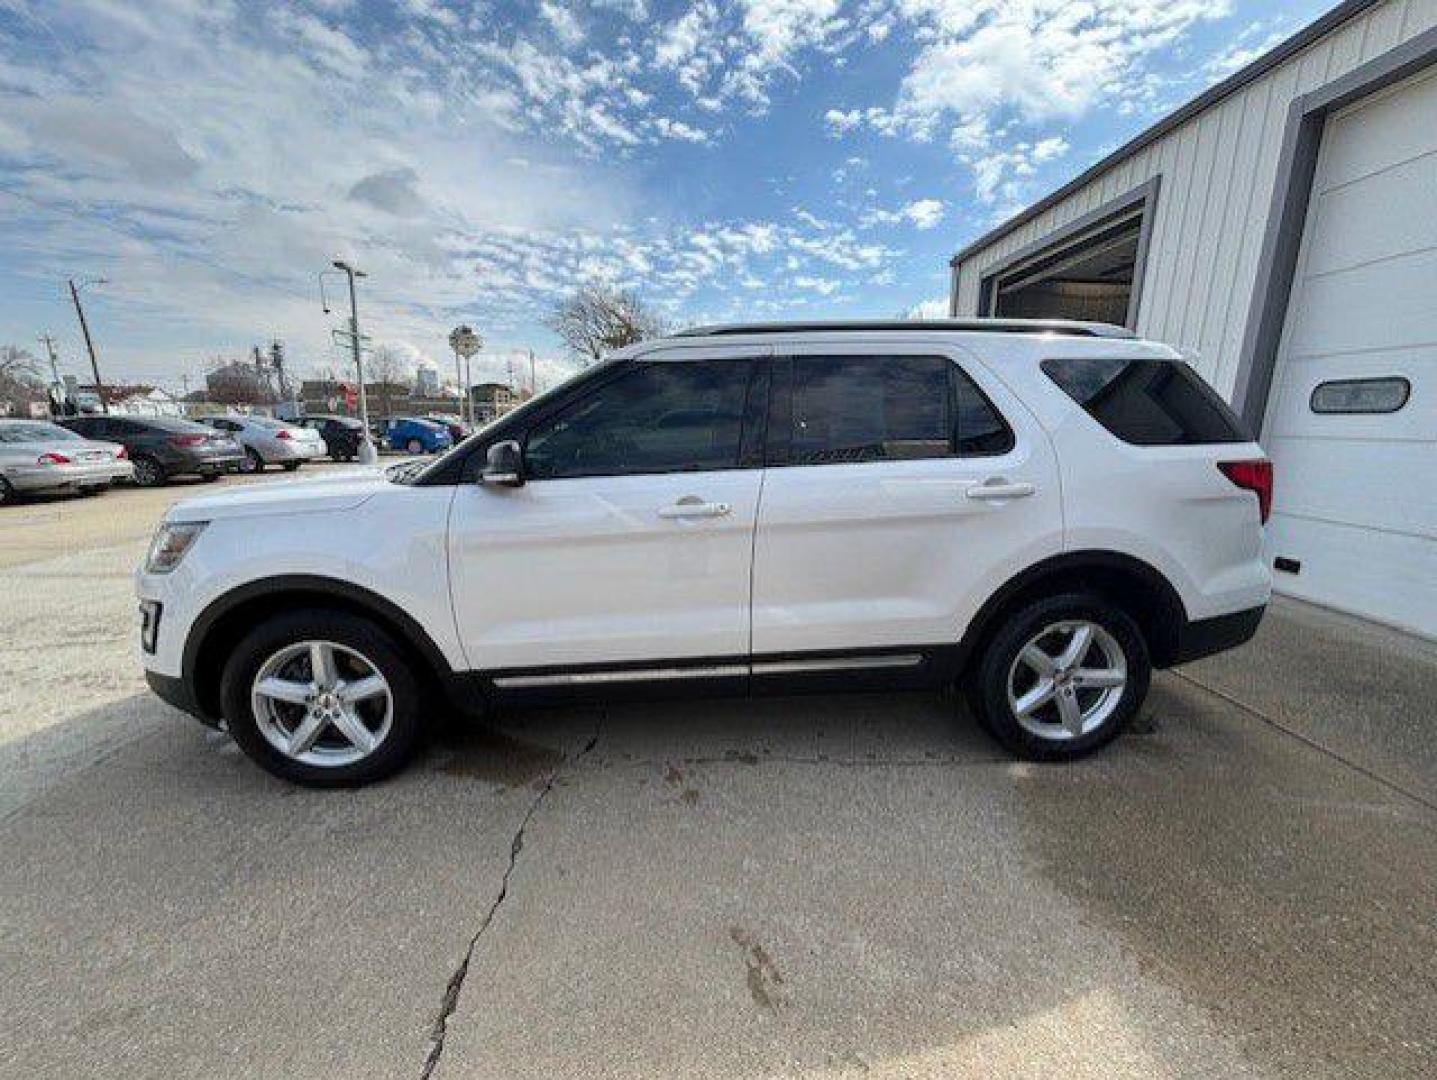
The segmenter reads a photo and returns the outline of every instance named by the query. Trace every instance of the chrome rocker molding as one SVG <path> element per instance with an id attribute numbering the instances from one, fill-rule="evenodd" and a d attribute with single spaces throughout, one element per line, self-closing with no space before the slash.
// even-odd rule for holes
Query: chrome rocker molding
<path id="1" fill-rule="evenodd" d="M 917 667 L 925 661 L 923 654 L 910 653 L 890 656 L 861 656 L 818 658 L 811 660 L 762 661 L 750 664 L 731 664 L 678 667 L 617 669 L 530 675 L 502 676 L 493 679 L 493 686 L 502 689 L 520 689 L 711 678 L 741 678 L 751 675 L 790 674 Z"/>

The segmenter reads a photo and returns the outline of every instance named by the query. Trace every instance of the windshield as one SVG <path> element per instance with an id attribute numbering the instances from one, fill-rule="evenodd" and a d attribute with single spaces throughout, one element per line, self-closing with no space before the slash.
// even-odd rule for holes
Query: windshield
<path id="1" fill-rule="evenodd" d="M 49 423 L 36 423 L 32 424 L 0 424 L 0 443 L 26 443 L 80 440 L 81 436 L 67 429 Z"/>

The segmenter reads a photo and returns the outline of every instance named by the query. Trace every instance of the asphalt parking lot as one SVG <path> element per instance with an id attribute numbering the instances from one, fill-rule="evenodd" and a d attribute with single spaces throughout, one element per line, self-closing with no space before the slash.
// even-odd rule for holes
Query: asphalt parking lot
<path id="1" fill-rule="evenodd" d="M 446 733 L 399 779 L 357 792 L 314 792 L 284 785 L 249 765 L 231 745 L 147 695 L 134 652 L 136 621 L 129 577 L 164 506 L 188 490 L 180 486 L 0 509 L 0 586 L 7 606 L 0 655 L 0 1070 L 4 1076 L 323 1077 L 859 1077 L 1429 1077 L 1437 1074 L 1437 649 L 1298 604 L 1279 604 L 1247 649 L 1158 677 L 1140 724 L 1106 753 L 1075 766 L 1035 767 L 1005 759 L 944 697 L 876 695 L 574 707 L 500 716 L 489 726 Z"/>

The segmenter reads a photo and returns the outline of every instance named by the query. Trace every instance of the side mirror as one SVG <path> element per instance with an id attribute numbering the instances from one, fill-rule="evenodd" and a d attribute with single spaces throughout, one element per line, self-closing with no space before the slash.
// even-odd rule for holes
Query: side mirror
<path id="1" fill-rule="evenodd" d="M 524 483 L 522 451 L 518 441 L 503 441 L 493 445 L 488 449 L 485 467 L 481 476 L 481 481 L 486 484 L 514 487 L 520 486 Z"/>

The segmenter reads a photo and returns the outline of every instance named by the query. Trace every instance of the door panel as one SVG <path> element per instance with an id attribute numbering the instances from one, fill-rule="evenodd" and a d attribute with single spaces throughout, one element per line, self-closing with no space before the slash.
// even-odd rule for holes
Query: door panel
<path id="1" fill-rule="evenodd" d="M 995 380 L 973 363 L 962 365 L 1012 429 L 1012 446 L 1005 451 L 953 456 L 773 467 L 766 472 L 754 557 L 753 649 L 755 654 L 957 643 L 970 617 L 1001 583 L 1030 563 L 1061 551 L 1062 527 L 1056 467 L 1048 441 L 1032 416 Z M 858 356 L 872 348 L 831 346 L 792 351 L 797 355 Z M 773 429 L 790 405 L 778 403 L 771 421 L 770 446 L 775 444 Z M 955 362 L 960 354 L 931 347 L 921 351 Z M 788 421 L 795 432 L 816 424 L 797 415 Z M 843 421 L 847 430 L 862 431 L 863 420 L 850 416 Z"/>
<path id="2" fill-rule="evenodd" d="M 623 394 L 617 378 L 603 383 L 550 418 L 537 417 L 525 439 L 534 445 L 534 464 L 541 477 L 516 488 L 466 486 L 457 493 L 450 525 L 451 582 L 458 629 L 471 668 L 489 671 L 747 655 L 749 641 L 749 592 L 753 537 L 762 478 L 761 468 L 737 468 L 750 421 L 746 400 L 760 392 L 755 352 L 709 347 L 696 357 L 676 353 L 653 364 L 633 365 L 619 379 L 645 369 L 642 393 Z M 677 371 L 691 361 L 736 364 L 756 378 L 738 386 L 739 424 L 733 420 L 733 396 L 727 389 L 678 398 L 653 370 Z M 641 466 L 678 470 L 621 475 L 567 475 Z M 697 471 L 685 471 L 684 432 L 691 432 Z M 712 468 L 721 457 L 734 467 Z"/>

